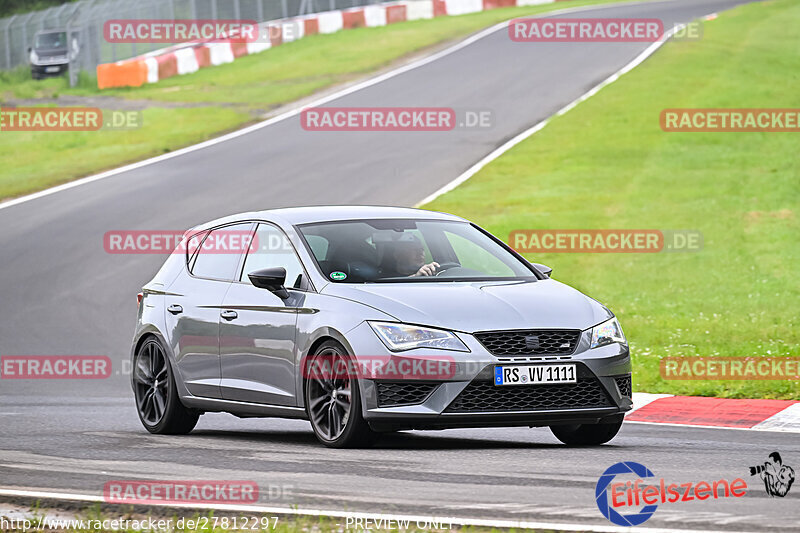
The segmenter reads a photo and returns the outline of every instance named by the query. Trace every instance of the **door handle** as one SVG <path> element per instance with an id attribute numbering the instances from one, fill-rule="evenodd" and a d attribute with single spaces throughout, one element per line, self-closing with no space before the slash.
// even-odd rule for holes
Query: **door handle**
<path id="1" fill-rule="evenodd" d="M 167 308 L 168 312 L 169 312 L 175 315 L 179 314 L 183 312 L 183 307 L 177 304 L 172 304 Z"/>
<path id="2" fill-rule="evenodd" d="M 228 320 L 232 320 L 236 319 L 239 315 L 235 312 L 237 311 L 230 310 L 226 310 L 222 312 L 221 311 L 220 315 L 223 319 Z"/>

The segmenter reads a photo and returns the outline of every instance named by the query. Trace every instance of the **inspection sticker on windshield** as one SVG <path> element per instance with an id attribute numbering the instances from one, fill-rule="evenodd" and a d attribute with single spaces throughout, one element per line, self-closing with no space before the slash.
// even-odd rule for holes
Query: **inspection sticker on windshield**
<path id="1" fill-rule="evenodd" d="M 499 386 L 502 385 L 521 385 L 542 384 L 565 383 L 576 383 L 576 365 L 572 364 L 551 364 L 547 365 L 530 365 L 496 366 L 494 384 Z"/>

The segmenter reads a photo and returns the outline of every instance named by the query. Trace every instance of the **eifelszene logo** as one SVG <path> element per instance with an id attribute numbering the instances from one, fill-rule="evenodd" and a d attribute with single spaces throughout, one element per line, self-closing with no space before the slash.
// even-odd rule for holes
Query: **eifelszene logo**
<path id="1" fill-rule="evenodd" d="M 734 497 L 739 498 L 746 494 L 747 482 L 740 477 L 730 481 L 723 479 L 715 481 L 706 481 L 682 483 L 667 483 L 662 477 L 657 484 L 643 485 L 643 479 L 656 477 L 654 473 L 642 464 L 634 462 L 620 462 L 609 467 L 600 477 L 596 485 L 595 496 L 597 505 L 601 513 L 614 524 L 622 526 L 635 526 L 646 522 L 656 511 L 659 503 L 670 503 Z M 614 481 L 617 476 L 633 474 L 634 481 Z M 636 512 L 625 514 L 619 512 L 637 506 L 643 506 Z"/>
<path id="2" fill-rule="evenodd" d="M 648 520 L 657 509 L 657 505 L 648 505 L 639 510 L 639 512 L 623 515 L 616 511 L 613 505 L 609 505 L 607 489 L 617 475 L 631 473 L 636 475 L 640 478 L 645 478 L 654 477 L 653 473 L 643 465 L 635 462 L 621 462 L 613 465 L 606 470 L 600 477 L 596 485 L 595 496 L 596 502 L 602 514 L 613 523 L 622 526 L 633 526 L 641 524 Z"/>
<path id="3" fill-rule="evenodd" d="M 750 467 L 750 476 L 759 475 L 764 483 L 767 494 L 772 497 L 784 497 L 789 491 L 795 479 L 795 473 L 792 467 L 783 464 L 780 453 L 776 451 L 769 454 L 768 458 L 769 460 L 760 465 Z"/>

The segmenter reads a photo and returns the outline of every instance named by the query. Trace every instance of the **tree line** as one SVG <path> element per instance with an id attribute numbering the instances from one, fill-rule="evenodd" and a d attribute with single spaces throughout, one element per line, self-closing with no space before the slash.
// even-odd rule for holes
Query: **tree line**
<path id="1" fill-rule="evenodd" d="M 16 14 L 45 9 L 50 7 L 62 5 L 77 0 L 0 0 L 0 18 L 10 16 Z"/>

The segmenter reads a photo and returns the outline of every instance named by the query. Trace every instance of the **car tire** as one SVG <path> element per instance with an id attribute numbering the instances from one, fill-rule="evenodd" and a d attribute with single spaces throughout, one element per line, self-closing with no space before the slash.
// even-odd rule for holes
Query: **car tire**
<path id="1" fill-rule="evenodd" d="M 613 422 L 590 424 L 562 425 L 550 426 L 551 431 L 558 440 L 565 444 L 573 446 L 600 445 L 608 442 L 616 436 L 622 425 L 622 420 Z"/>
<path id="2" fill-rule="evenodd" d="M 196 426 L 200 413 L 186 407 L 181 403 L 172 369 L 164 347 L 156 337 L 151 336 L 141 344 L 135 356 L 133 368 L 133 380 L 137 411 L 141 422 L 150 433 L 159 434 L 188 434 Z"/>
<path id="3" fill-rule="evenodd" d="M 310 370 L 305 372 L 304 387 L 304 396 L 306 411 L 314 432 L 320 442 L 326 446 L 333 448 L 358 448 L 371 446 L 378 435 L 371 430 L 363 417 L 358 379 L 348 373 L 341 375 L 324 375 Z M 304 362 L 304 369 L 314 369 L 316 361 L 342 361 L 346 363 L 350 361 L 350 357 L 342 345 L 333 340 L 322 342 Z M 323 364 L 315 368 L 332 368 Z"/>

